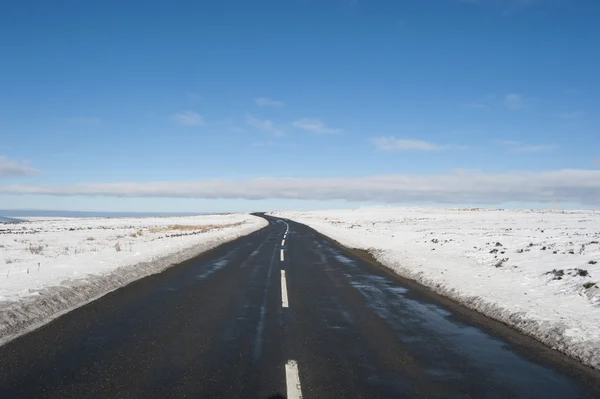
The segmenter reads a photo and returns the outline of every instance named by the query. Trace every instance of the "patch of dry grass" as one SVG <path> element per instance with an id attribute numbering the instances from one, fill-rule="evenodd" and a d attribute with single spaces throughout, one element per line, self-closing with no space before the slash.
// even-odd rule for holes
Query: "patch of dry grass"
<path id="1" fill-rule="evenodd" d="M 39 255 L 43 253 L 44 247 L 43 245 L 32 245 L 30 242 L 28 249 L 27 249 L 30 253 L 34 254 Z"/>
<path id="2" fill-rule="evenodd" d="M 150 233 L 157 233 L 169 231 L 194 231 L 205 232 L 216 229 L 223 228 L 236 227 L 241 225 L 246 222 L 239 222 L 235 223 L 222 225 L 173 225 L 162 227 L 155 227 L 150 229 Z"/>

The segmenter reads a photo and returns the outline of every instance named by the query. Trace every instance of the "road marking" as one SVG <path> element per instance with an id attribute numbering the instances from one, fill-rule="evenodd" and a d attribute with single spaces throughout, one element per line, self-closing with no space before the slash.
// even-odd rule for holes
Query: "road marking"
<path id="1" fill-rule="evenodd" d="M 283 262 L 284 260 L 284 251 L 282 248 L 280 251 L 280 261 Z"/>
<path id="2" fill-rule="evenodd" d="M 281 270 L 281 282 L 282 302 L 282 307 L 287 308 L 289 307 L 287 291 L 287 286 L 286 279 L 285 270 Z"/>
<path id="3" fill-rule="evenodd" d="M 288 222 L 287 224 L 284 220 L 283 222 L 286 226 L 285 236 L 286 234 L 287 236 L 287 234 L 289 231 L 289 227 Z"/>
<path id="4" fill-rule="evenodd" d="M 293 360 L 289 360 L 285 365 L 286 377 L 287 399 L 302 399 L 302 394 L 300 382 L 297 362 Z"/>
<path id="5" fill-rule="evenodd" d="M 284 246 L 285 244 L 285 237 L 282 241 L 281 245 Z"/>

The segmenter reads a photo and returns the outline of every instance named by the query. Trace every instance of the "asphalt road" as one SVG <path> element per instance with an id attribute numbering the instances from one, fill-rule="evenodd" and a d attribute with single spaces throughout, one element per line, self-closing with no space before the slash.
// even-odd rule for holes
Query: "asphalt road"
<path id="1" fill-rule="evenodd" d="M 341 247 L 305 226 L 269 217 L 270 226 L 158 274 L 144 278 L 61 317 L 39 329 L 0 347 L 0 398 L 293 398 L 599 398 L 600 375 L 505 327 L 443 299 L 374 265 L 369 259 Z"/>

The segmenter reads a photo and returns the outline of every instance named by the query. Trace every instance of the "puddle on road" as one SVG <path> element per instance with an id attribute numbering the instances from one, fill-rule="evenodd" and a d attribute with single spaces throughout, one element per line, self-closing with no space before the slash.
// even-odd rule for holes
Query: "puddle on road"
<path id="1" fill-rule="evenodd" d="M 347 264 L 354 265 L 354 261 L 351 259 L 345 256 L 340 254 L 335 254 L 337 255 L 334 255 L 337 260 L 343 263 Z"/>
<path id="2" fill-rule="evenodd" d="M 393 287 L 389 287 L 389 289 L 393 292 L 397 293 L 399 295 L 403 295 L 409 293 L 410 290 L 406 288 L 397 286 Z"/>
<path id="3" fill-rule="evenodd" d="M 227 265 L 229 263 L 228 260 L 223 259 L 215 262 L 211 265 L 202 273 L 196 275 L 197 280 L 198 279 L 204 279 L 206 278 L 215 272 L 221 269 Z"/>

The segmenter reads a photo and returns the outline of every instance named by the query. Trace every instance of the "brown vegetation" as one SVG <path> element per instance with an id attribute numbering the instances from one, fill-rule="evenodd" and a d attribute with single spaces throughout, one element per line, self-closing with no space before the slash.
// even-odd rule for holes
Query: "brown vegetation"
<path id="1" fill-rule="evenodd" d="M 172 225 L 161 227 L 155 227 L 150 229 L 150 233 L 157 233 L 169 231 L 190 231 L 205 232 L 216 229 L 223 228 L 236 227 L 241 225 L 246 222 L 238 222 L 236 223 L 220 225 Z"/>

